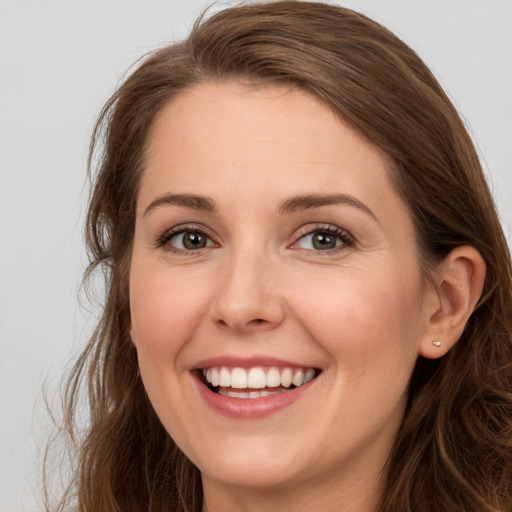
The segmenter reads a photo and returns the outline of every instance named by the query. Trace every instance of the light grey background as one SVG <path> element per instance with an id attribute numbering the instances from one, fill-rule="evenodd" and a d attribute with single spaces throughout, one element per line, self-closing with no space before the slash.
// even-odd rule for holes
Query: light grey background
<path id="1" fill-rule="evenodd" d="M 85 265 L 81 236 L 85 200 L 84 179 L 88 140 L 95 117 L 127 68 L 142 54 L 168 41 L 184 37 L 205 4 L 204 0 L 0 0 L 0 512 L 25 512 L 42 510 L 37 497 L 40 492 L 40 455 L 51 426 L 43 408 L 42 387 L 46 381 L 50 399 L 54 394 L 71 353 L 79 348 L 93 324 L 93 318 L 79 309 L 77 296 L 80 274 Z M 341 4 L 363 12 L 395 31 L 421 55 L 440 79 L 470 127 L 498 202 L 507 234 L 512 222 L 512 0 L 339 0 Z"/>

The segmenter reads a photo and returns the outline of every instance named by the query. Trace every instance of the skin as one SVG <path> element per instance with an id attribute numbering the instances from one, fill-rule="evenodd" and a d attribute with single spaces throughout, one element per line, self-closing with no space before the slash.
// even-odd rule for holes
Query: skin
<path id="1" fill-rule="evenodd" d="M 200 84 L 171 101 L 158 116 L 148 138 L 149 144 L 138 199 L 136 225 L 130 273 L 131 335 L 137 349 L 142 379 L 159 418 L 176 443 L 201 471 L 208 511 L 330 511 L 371 512 L 378 501 L 385 463 L 404 413 L 409 379 L 418 355 L 439 357 L 454 343 L 475 303 L 484 268 L 470 248 L 453 255 L 442 266 L 435 289 L 421 276 L 412 221 L 408 208 L 390 183 L 390 165 L 383 153 L 344 124 L 321 102 L 304 92 L 279 86 L 250 87 L 231 82 Z M 202 399 L 192 370 L 203 359 L 222 356 L 269 356 L 320 369 L 321 373 L 295 403 L 262 418 L 231 418 L 214 410 Z M 280 212 L 280 206 L 293 196 L 350 195 L 351 201 Z M 185 250 L 181 234 L 161 244 L 162 236 L 173 227 L 184 226 L 204 231 L 209 243 L 203 249 Z M 327 226 L 342 228 L 343 237 L 333 249 L 314 250 L 311 233 Z M 212 199 L 216 212 L 162 201 L 166 194 L 191 194 Z M 442 348 L 431 346 L 434 339 L 444 339 Z"/>

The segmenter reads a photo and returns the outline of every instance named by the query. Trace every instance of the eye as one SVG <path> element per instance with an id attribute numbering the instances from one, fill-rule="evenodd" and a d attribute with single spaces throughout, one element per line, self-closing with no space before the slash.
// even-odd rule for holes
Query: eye
<path id="1" fill-rule="evenodd" d="M 319 251 L 327 251 L 332 250 L 346 246 L 351 247 L 354 243 L 353 238 L 344 230 L 338 227 L 332 226 L 322 226 L 310 231 L 303 235 L 293 244 L 292 248 Z"/>
<path id="2" fill-rule="evenodd" d="M 192 251 L 215 246 L 215 244 L 206 233 L 198 229 L 186 228 L 180 228 L 182 229 L 168 231 L 160 240 L 160 244 L 170 246 L 173 250 L 180 251 Z"/>

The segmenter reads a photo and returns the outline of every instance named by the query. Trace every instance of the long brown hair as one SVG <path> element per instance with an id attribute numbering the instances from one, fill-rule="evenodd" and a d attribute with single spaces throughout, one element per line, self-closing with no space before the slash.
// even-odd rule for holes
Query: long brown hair
<path id="1" fill-rule="evenodd" d="M 86 240 L 90 258 L 86 279 L 96 270 L 102 268 L 106 285 L 104 312 L 95 331 L 75 366 L 66 387 L 64 428 L 77 445 L 77 464 L 74 478 L 58 510 L 76 509 L 82 512 L 201 511 L 202 497 L 200 474 L 169 437 L 153 411 L 138 375 L 136 353 L 129 336 L 128 276 L 139 178 L 143 171 L 146 138 L 156 114 L 176 95 L 200 81 L 235 79 L 255 83 L 282 83 L 300 88 L 323 100 L 338 116 L 391 157 L 395 186 L 407 202 L 415 223 L 419 257 L 425 275 L 456 246 L 467 245 L 477 248 L 488 266 L 484 293 L 459 342 L 445 357 L 434 361 L 419 358 L 412 377 L 407 411 L 388 463 L 380 512 L 511 512 L 512 504 L 512 275 L 509 251 L 475 149 L 460 118 L 433 75 L 413 51 L 382 26 L 351 10 L 319 3 L 280 1 L 233 7 L 197 22 L 187 40 L 158 50 L 145 59 L 106 104 L 97 123 L 91 143 L 90 166 L 95 168 L 86 226 Z M 85 384 L 88 394 L 89 423 L 82 436 L 76 428 L 80 390 Z"/>

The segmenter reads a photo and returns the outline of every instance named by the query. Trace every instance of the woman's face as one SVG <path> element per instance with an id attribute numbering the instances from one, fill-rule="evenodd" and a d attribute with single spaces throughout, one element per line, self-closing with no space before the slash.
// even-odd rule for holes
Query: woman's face
<path id="1" fill-rule="evenodd" d="M 138 354 L 142 379 L 152 403 L 165 428 L 188 457 L 201 469 L 204 483 L 255 488 L 308 485 L 351 479 L 364 485 L 380 471 L 403 416 L 409 379 L 428 326 L 436 295 L 424 283 L 420 273 L 411 216 L 405 204 L 390 183 L 389 163 L 381 152 L 337 119 L 329 108 L 305 92 L 277 86 L 251 87 L 230 83 L 204 83 L 180 95 L 163 109 L 152 128 L 140 189 L 130 276 L 131 332 Z"/>

